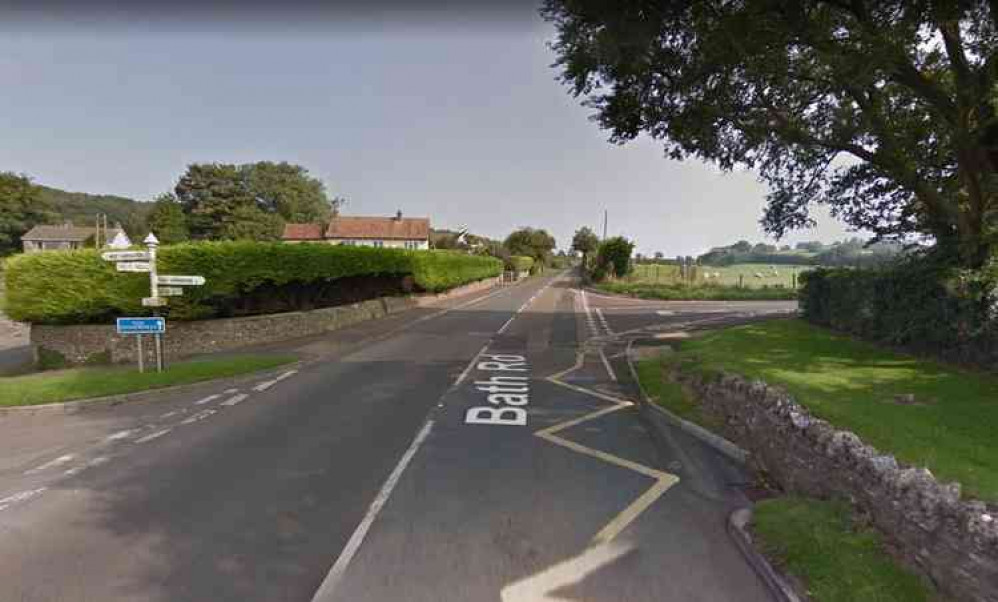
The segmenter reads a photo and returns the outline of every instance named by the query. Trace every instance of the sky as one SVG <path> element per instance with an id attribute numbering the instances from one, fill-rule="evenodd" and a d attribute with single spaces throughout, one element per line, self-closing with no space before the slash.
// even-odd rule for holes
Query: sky
<path id="1" fill-rule="evenodd" d="M 240 163 L 267 160 L 299 163 L 324 182 L 330 195 L 347 196 L 346 214 L 428 216 L 436 228 L 463 228 L 498 239 L 520 226 L 545 227 L 565 249 L 575 229 L 586 224 L 601 234 L 604 209 L 608 215 L 607 233 L 635 239 L 638 252 L 692 255 L 742 239 L 765 240 L 759 225 L 766 189 L 751 172 L 724 173 L 701 162 L 666 160 L 660 145 L 646 138 L 615 146 L 589 118 L 590 112 L 559 83 L 548 43 L 555 33 L 528 3 L 504 10 L 459 11 L 443 5 L 421 12 L 388 6 L 321 11 L 290 8 L 280 15 L 251 10 L 238 20 L 231 11 L 207 14 L 191 5 L 177 13 L 40 8 L 27 2 L 18 9 L 0 4 L 0 70 L 0 171 L 24 172 L 39 183 L 73 191 L 121 195 L 147 201 L 172 188 L 188 164 L 198 162 Z M 810 240 L 830 241 L 854 235 L 824 215 L 816 229 L 794 233 L 779 244 Z"/>

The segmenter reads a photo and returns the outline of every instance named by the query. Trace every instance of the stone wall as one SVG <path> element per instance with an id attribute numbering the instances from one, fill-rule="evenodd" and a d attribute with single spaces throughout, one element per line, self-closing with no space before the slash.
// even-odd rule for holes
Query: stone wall
<path id="1" fill-rule="evenodd" d="M 876 527 L 885 534 L 905 561 L 928 576 L 944 594 L 958 600 L 998 602 L 998 508 L 979 501 L 961 499 L 959 484 L 940 484 L 927 469 L 900 466 L 893 456 L 882 454 L 850 432 L 839 430 L 812 415 L 785 393 L 762 382 L 751 382 L 738 376 L 726 375 L 710 382 L 699 377 L 680 377 L 697 395 L 707 412 L 723 421 L 724 434 L 749 452 L 753 467 L 766 473 L 788 491 L 818 498 L 846 497 L 869 516 Z"/>
<path id="2" fill-rule="evenodd" d="M 293 312 L 236 318 L 183 322 L 170 322 L 163 340 L 165 356 L 167 360 L 308 336 L 336 330 L 356 323 L 379 318 L 415 307 L 431 306 L 444 300 L 495 286 L 498 279 L 487 279 L 437 295 L 419 295 L 403 297 L 384 297 L 352 304 L 303 312 Z M 32 325 L 30 339 L 37 357 L 40 350 L 59 353 L 69 364 L 80 364 L 98 359 L 115 363 L 135 362 L 138 354 L 136 337 L 132 335 L 123 336 L 116 334 L 114 325 L 72 325 L 66 326 Z M 154 356 L 152 337 L 144 337 L 144 358 L 151 363 Z"/>

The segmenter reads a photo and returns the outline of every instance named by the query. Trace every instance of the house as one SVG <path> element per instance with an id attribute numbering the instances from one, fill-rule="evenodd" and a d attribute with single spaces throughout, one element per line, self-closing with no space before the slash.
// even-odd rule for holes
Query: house
<path id="1" fill-rule="evenodd" d="M 288 243 L 317 242 L 338 245 L 382 247 L 387 248 L 428 249 L 430 225 L 429 218 L 405 218 L 400 211 L 393 217 L 335 216 L 326 224 L 312 224 L 292 223 L 286 224 L 282 239 Z"/>
<path id="2" fill-rule="evenodd" d="M 27 253 L 49 250 L 58 250 L 77 249 L 95 245 L 97 227 L 77 227 L 70 222 L 60 225 L 42 225 L 36 226 L 22 236 L 23 251 Z M 124 230 L 119 227 L 102 230 L 102 234 L 109 241 L 108 245 L 117 248 L 127 248 L 132 244 Z"/>

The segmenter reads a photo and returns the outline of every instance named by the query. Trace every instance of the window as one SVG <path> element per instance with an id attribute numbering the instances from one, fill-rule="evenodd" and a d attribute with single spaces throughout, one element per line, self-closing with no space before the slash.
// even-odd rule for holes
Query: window
<path id="1" fill-rule="evenodd" d="M 384 241 L 380 240 L 376 240 L 372 242 L 372 246 L 377 247 L 375 248 L 380 248 L 384 247 Z"/>
<path id="2" fill-rule="evenodd" d="M 405 243 L 405 248 L 412 250 L 417 250 L 421 248 L 420 241 L 412 240 L 406 240 Z"/>

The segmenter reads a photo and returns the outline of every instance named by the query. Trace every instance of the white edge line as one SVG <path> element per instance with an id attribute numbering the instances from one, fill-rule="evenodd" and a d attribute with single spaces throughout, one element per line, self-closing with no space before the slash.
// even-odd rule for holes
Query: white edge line
<path id="1" fill-rule="evenodd" d="M 265 381 L 260 383 L 253 387 L 253 391 L 261 392 L 266 390 L 279 382 L 275 379 L 276 380 Z"/>
<path id="2" fill-rule="evenodd" d="M 136 444 L 140 444 L 145 443 L 151 441 L 168 433 L 173 429 L 167 428 L 156 432 L 152 433 L 141 438 L 135 441 Z"/>
<path id="3" fill-rule="evenodd" d="M 372 524 L 389 498 L 408 465 L 429 434 L 434 424 L 432 420 L 428 420 L 413 441 L 382 487 L 362 520 L 313 597 L 313 602 L 332 599 L 335 589 L 345 573 L 347 568 L 362 544 Z"/>

